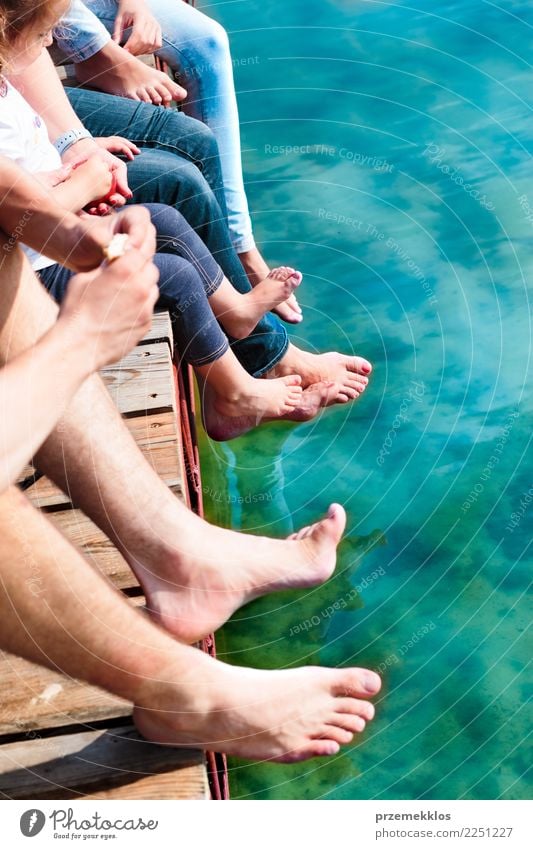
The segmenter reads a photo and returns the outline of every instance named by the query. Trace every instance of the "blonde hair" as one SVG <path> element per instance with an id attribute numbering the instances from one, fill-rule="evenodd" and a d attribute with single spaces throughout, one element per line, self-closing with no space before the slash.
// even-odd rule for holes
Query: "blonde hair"
<path id="1" fill-rule="evenodd" d="M 29 30 L 41 28 L 46 32 L 57 24 L 59 17 L 68 7 L 68 0 L 15 0 L 0 0 L 0 73 L 4 73 L 8 65 L 8 58 L 13 50 L 13 42 Z"/>

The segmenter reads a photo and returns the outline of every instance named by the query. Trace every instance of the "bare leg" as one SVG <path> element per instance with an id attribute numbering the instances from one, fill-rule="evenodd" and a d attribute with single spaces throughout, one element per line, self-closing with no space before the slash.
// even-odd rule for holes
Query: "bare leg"
<path id="1" fill-rule="evenodd" d="M 255 759 L 269 758 L 288 762 L 337 753 L 341 745 L 349 743 L 375 714 L 369 699 L 379 691 L 380 679 L 374 672 L 354 668 L 338 670 L 309 667 L 292 671 L 268 672 L 230 667 L 172 639 L 134 608 L 89 566 L 61 535 L 14 488 L 0 495 L 0 648 L 101 687 L 133 702 L 136 726 L 148 739 L 179 745 L 209 748 Z M 35 572 L 39 575 L 39 592 L 35 590 Z"/>
<path id="2" fill-rule="evenodd" d="M 310 538 L 297 541 L 261 539 L 213 527 L 190 512 L 177 500 L 145 461 L 98 377 L 92 377 L 83 384 L 57 426 L 37 453 L 36 462 L 113 541 L 135 571 L 145 591 L 149 609 L 180 638 L 192 642 L 222 623 L 237 608 L 251 598 L 281 588 L 307 586 L 323 581 L 332 573 L 335 563 L 336 547 L 344 526 L 344 512 L 338 507 L 334 517 L 324 520 Z M 15 296 L 8 285 L 0 287 L 0 364 L 26 349 L 50 327 L 56 319 L 57 307 L 25 264 Z M 202 619 L 196 619 L 198 598 L 202 598 Z M 187 618 L 189 605 L 195 615 Z"/>
<path id="3" fill-rule="evenodd" d="M 215 292 L 208 299 L 215 315 L 224 327 L 228 334 L 235 339 L 243 339 L 249 335 L 265 313 L 286 300 L 295 289 L 300 285 L 302 278 L 301 273 L 290 267 L 280 267 L 269 272 L 266 277 L 246 294 L 241 294 L 225 279 Z"/>
<path id="4" fill-rule="evenodd" d="M 295 409 L 301 400 L 302 392 L 300 384 L 302 378 L 294 375 L 272 380 L 264 380 L 251 377 L 240 364 L 230 348 L 215 361 L 205 366 L 196 366 L 195 371 L 201 380 L 205 380 L 215 394 L 214 408 L 225 417 L 251 417 L 255 426 L 270 418 L 279 418 Z"/>

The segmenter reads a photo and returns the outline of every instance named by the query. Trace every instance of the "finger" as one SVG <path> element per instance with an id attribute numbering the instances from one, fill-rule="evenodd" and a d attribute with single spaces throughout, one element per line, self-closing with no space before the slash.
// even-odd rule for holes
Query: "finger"
<path id="1" fill-rule="evenodd" d="M 126 148 L 130 148 L 126 140 L 120 137 L 115 136 L 105 138 L 105 150 L 109 153 L 126 155 Z"/>
<path id="2" fill-rule="evenodd" d="M 113 33 L 113 40 L 118 43 L 121 41 L 123 34 L 124 29 L 123 24 L 123 14 L 118 14 L 116 18 Z"/>
<path id="3" fill-rule="evenodd" d="M 118 140 L 122 146 L 122 151 L 128 158 L 132 160 L 135 156 L 141 153 L 140 149 L 133 143 L 128 140 L 119 137 Z"/>
<path id="4" fill-rule="evenodd" d="M 126 200 L 120 193 L 115 193 L 109 197 L 108 202 L 115 208 L 121 208 L 126 205 Z"/>
<path id="5" fill-rule="evenodd" d="M 149 214 L 145 208 L 136 206 L 129 207 L 118 215 L 114 224 L 114 232 L 127 233 L 132 246 L 140 250 L 145 256 L 150 258 L 154 255 L 156 243 L 155 234 L 155 229 L 151 223 Z"/>
<path id="6" fill-rule="evenodd" d="M 107 215 L 110 211 L 110 206 L 106 203 L 101 203 L 98 205 L 98 209 L 97 214 L 101 216 L 103 216 Z"/>
<path id="7" fill-rule="evenodd" d="M 144 40 L 140 35 L 134 28 L 129 38 L 123 48 L 133 55 L 139 55 L 143 53 L 143 52 L 147 52 L 146 47 Z"/>
<path id="8" fill-rule="evenodd" d="M 125 141 L 120 140 L 116 142 L 110 143 L 107 148 L 108 151 L 115 154 L 119 154 L 125 156 L 131 162 L 134 158 L 134 153 L 129 145 L 127 145 Z"/>
<path id="9" fill-rule="evenodd" d="M 116 193 L 123 196 L 127 201 L 133 197 L 133 193 L 129 187 L 128 182 L 128 177 L 127 168 L 125 164 L 119 161 L 118 164 L 114 171 L 116 178 Z"/>

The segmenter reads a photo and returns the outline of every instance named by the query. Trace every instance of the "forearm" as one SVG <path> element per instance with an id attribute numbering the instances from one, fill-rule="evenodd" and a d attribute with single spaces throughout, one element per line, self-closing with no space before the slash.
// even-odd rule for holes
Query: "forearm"
<path id="1" fill-rule="evenodd" d="M 0 443 L 2 455 L 0 466 L 0 493 L 16 481 L 19 474 L 54 428 L 82 383 L 90 374 L 90 358 L 81 344 L 74 327 L 68 320 L 60 319 L 41 339 L 38 343 L 0 369 L 0 406 L 6 412 L 0 419 Z"/>
<path id="2" fill-rule="evenodd" d="M 63 208 L 73 213 L 77 213 L 82 209 L 95 200 L 95 192 L 94 188 L 89 187 L 84 180 L 77 180 L 74 175 L 73 177 L 61 184 L 56 186 L 51 190 L 54 200 Z"/>
<path id="3" fill-rule="evenodd" d="M 82 62 L 92 57 L 111 41 L 111 36 L 99 18 L 80 0 L 71 0 L 70 6 L 54 33 L 56 41 L 60 49 L 70 61 L 75 63 Z"/>
<path id="4" fill-rule="evenodd" d="M 76 271 L 91 270 L 101 263 L 103 256 L 102 249 L 109 240 L 106 236 L 105 226 L 98 227 L 92 222 L 87 222 L 61 206 L 53 197 L 35 178 L 23 171 L 14 162 L 0 156 L 0 228 L 11 237 L 11 247 L 20 241 L 41 252 L 57 262 Z"/>
<path id="5" fill-rule="evenodd" d="M 10 76 L 10 81 L 20 92 L 32 107 L 45 121 L 49 136 L 52 142 L 70 130 L 84 128 L 82 123 L 72 108 L 54 67 L 51 57 L 47 50 L 43 50 L 41 56 L 21 74 L 16 76 Z"/>

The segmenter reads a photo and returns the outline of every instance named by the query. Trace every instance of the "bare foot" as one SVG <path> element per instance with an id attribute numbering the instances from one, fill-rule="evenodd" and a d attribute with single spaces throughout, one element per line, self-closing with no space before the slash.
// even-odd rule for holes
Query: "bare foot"
<path id="1" fill-rule="evenodd" d="M 148 683 L 142 706 L 136 705 L 133 719 L 141 734 L 157 743 L 209 749 L 253 760 L 270 760 L 286 763 L 299 762 L 313 757 L 334 755 L 373 719 L 375 711 L 369 699 L 378 694 L 381 684 L 379 676 L 372 671 L 358 668 L 330 669 L 310 666 L 293 670 L 267 671 L 232 667 L 198 652 L 195 658 L 188 657 L 195 649 L 187 649 L 180 653 L 180 660 L 169 667 L 164 682 Z"/>
<path id="2" fill-rule="evenodd" d="M 241 296 L 238 300 L 238 309 L 233 308 L 229 311 L 218 317 L 228 334 L 235 339 L 243 339 L 248 337 L 264 314 L 286 300 L 300 284 L 302 280 L 301 272 L 289 267 L 280 267 L 270 271 L 264 280 L 260 282 L 249 292 Z"/>
<path id="3" fill-rule="evenodd" d="M 249 376 L 247 381 L 223 395 L 216 389 L 215 407 L 223 415 L 229 417 L 254 417 L 256 425 L 268 418 L 279 418 L 297 407 L 302 395 L 301 379 L 297 374 L 270 380 L 257 379 Z"/>
<path id="4" fill-rule="evenodd" d="M 303 320 L 302 310 L 295 296 L 296 295 L 291 295 L 285 302 L 280 304 L 272 310 L 276 314 L 283 320 L 288 323 L 297 324 L 301 323 Z"/>
<path id="5" fill-rule="evenodd" d="M 75 65 L 76 76 L 79 82 L 108 93 L 158 105 L 167 105 L 173 100 L 179 102 L 185 99 L 187 92 L 170 79 L 168 75 L 148 66 L 113 41 L 110 41 L 97 53 L 88 59 Z"/>
<path id="6" fill-rule="evenodd" d="M 246 433 L 259 425 L 256 416 L 225 416 L 215 407 L 216 395 L 206 382 L 199 379 L 202 410 L 202 417 L 204 428 L 209 437 L 216 441 L 229 441 Z M 330 381 L 312 385 L 303 391 L 298 405 L 289 412 L 275 419 L 263 419 L 262 422 L 278 420 L 301 422 L 309 421 L 315 418 L 321 409 L 333 403 L 338 395 L 338 387 Z"/>
<path id="7" fill-rule="evenodd" d="M 303 388 L 322 381 L 333 383 L 339 388 L 336 397 L 331 399 L 331 403 L 346 403 L 359 397 L 365 390 L 368 384 L 368 376 L 372 370 L 371 364 L 363 358 L 355 356 L 349 356 L 334 352 L 322 354 L 312 354 L 301 350 L 290 344 L 286 354 L 276 366 L 268 373 L 268 377 L 278 377 L 287 373 L 298 374 L 302 377 Z"/>
<path id="8" fill-rule="evenodd" d="M 249 251 L 245 252 L 239 254 L 239 258 L 247 275 L 252 287 L 256 286 L 268 276 L 269 271 L 269 267 L 256 246 Z M 294 324 L 300 323 L 303 319 L 302 311 L 294 294 L 291 294 L 286 301 L 277 305 L 272 311 L 285 321 Z"/>
<path id="9" fill-rule="evenodd" d="M 328 580 L 336 567 L 336 549 L 345 528 L 346 518 L 344 508 L 333 503 L 324 519 L 285 541 L 239 533 L 215 527 L 200 519 L 191 521 L 190 542 L 185 551 L 177 547 L 167 551 L 164 561 L 157 564 L 157 575 L 139 562 L 131 563 L 145 593 L 147 609 L 162 626 L 183 642 L 194 643 L 222 626 L 236 610 L 255 598 L 277 591 L 315 586 Z"/>

